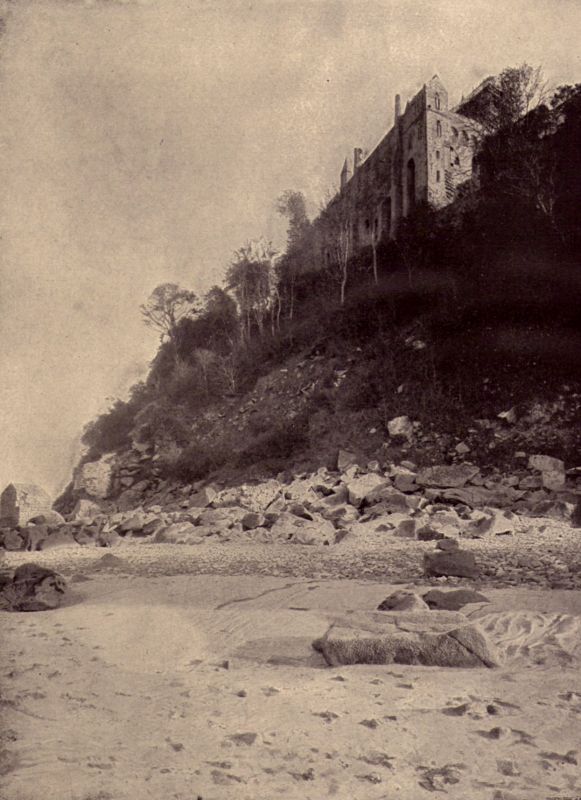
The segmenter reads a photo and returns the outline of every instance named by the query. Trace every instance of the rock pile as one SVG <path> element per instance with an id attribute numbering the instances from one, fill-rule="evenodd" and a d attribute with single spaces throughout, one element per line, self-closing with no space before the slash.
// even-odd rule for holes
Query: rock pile
<path id="1" fill-rule="evenodd" d="M 527 515 L 571 519 L 581 488 L 576 469 L 567 474 L 561 461 L 547 456 L 531 456 L 527 468 L 516 474 L 483 476 L 477 466 L 465 462 L 417 469 L 409 460 L 381 467 L 376 461 L 360 468 L 353 453 L 339 451 L 336 471 L 323 468 L 314 473 L 280 474 L 277 478 L 231 486 L 200 482 L 186 487 L 162 483 L 153 491 L 138 488 L 141 481 L 131 483 L 135 503 L 130 508 L 126 489 L 121 493 L 115 509 L 109 499 L 106 511 L 96 494 L 103 493 L 111 481 L 111 460 L 99 461 L 99 468 L 85 469 L 77 478 L 94 493 L 92 499 L 81 498 L 67 521 L 57 516 L 36 517 L 25 526 L 0 530 L 0 545 L 9 550 L 45 550 L 72 545 L 112 547 L 124 540 L 193 545 L 207 541 L 342 546 L 369 538 L 383 542 L 405 539 L 436 543 L 436 549 L 424 555 L 425 576 L 436 578 L 450 576 L 473 579 L 479 574 L 474 554 L 460 546 L 463 540 L 513 536 L 526 525 Z"/>

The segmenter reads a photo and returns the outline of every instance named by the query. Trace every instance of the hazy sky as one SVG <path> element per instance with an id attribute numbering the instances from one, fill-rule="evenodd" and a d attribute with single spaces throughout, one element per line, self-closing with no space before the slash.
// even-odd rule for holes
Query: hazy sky
<path id="1" fill-rule="evenodd" d="M 553 84 L 581 81 L 581 0 L 349 0 L 345 2 L 253 0 L 0 0 L 5 33 L 0 41 L 0 183 L 1 286 L 0 293 L 0 491 L 8 481 L 38 482 L 54 493 L 67 479 L 81 427 L 144 373 L 157 348 L 156 336 L 142 325 L 138 308 L 157 284 L 170 280 L 202 292 L 220 280 L 231 253 L 247 239 L 264 235 L 283 245 L 284 225 L 274 214 L 274 199 L 287 188 L 303 190 L 314 206 L 337 180 L 342 161 L 355 145 L 372 147 L 392 124 L 394 93 L 410 96 L 437 71 L 455 102 L 488 75 L 525 61 L 542 66 Z"/>

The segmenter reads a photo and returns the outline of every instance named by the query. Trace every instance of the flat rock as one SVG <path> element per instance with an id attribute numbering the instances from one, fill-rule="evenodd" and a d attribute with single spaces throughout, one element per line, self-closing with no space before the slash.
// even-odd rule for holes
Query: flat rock
<path id="1" fill-rule="evenodd" d="M 493 667 L 498 665 L 498 656 L 479 627 L 457 612 L 421 612 L 354 612 L 332 623 L 325 635 L 313 642 L 313 648 L 321 653 L 330 666 L 357 664 L 408 664 L 443 667 Z"/>

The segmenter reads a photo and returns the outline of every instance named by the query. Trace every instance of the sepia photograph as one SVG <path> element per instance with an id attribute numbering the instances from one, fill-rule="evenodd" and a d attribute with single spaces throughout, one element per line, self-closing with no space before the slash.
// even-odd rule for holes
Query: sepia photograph
<path id="1" fill-rule="evenodd" d="M 581 0 L 0 0 L 0 800 L 507 800 L 581 800 Z"/>

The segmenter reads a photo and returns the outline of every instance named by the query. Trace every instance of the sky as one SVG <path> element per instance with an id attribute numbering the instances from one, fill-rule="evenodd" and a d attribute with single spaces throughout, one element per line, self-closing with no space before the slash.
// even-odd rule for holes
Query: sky
<path id="1" fill-rule="evenodd" d="M 303 191 L 313 210 L 336 184 L 343 161 L 356 145 L 371 149 L 392 125 L 395 92 L 408 99 L 437 72 L 454 103 L 487 76 L 525 62 L 542 67 L 551 85 L 581 81 L 581 1 L 573 0 L 252 0 L 0 0 L 3 34 L 0 40 L 0 389 L 0 490 L 11 481 L 38 483 L 54 494 L 64 487 L 79 452 L 79 437 L 84 425 L 145 374 L 158 345 L 156 334 L 144 326 L 138 308 L 158 284 L 171 281 L 200 293 L 220 282 L 233 252 L 247 240 L 263 236 L 283 248 L 286 226 L 275 211 L 275 200 L 286 188 Z"/>

